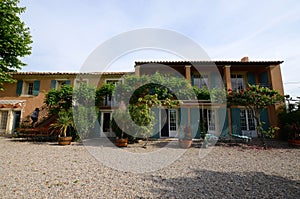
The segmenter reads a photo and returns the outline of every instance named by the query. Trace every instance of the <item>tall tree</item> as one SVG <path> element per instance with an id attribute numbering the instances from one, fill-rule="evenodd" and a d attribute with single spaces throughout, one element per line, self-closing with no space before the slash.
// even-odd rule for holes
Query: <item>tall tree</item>
<path id="1" fill-rule="evenodd" d="M 259 110 L 265 109 L 269 106 L 284 102 L 284 97 L 278 93 L 278 91 L 264 87 L 260 87 L 257 85 L 249 85 L 247 89 L 245 90 L 239 90 L 235 91 L 229 90 L 227 98 L 227 101 L 230 107 L 235 105 L 239 106 L 243 106 L 248 110 L 253 111 L 257 129 L 256 129 L 259 136 L 261 137 L 264 148 L 266 148 L 266 145 L 264 132 L 262 129 L 262 122 L 264 122 L 260 120 L 260 114 Z"/>
<path id="2" fill-rule="evenodd" d="M 8 83 L 12 83 L 16 81 L 11 77 L 13 76 L 7 72 L 12 72 L 17 70 L 26 65 L 26 64 L 22 62 L 20 58 L 31 54 L 31 45 L 32 41 L 29 28 L 25 24 L 20 18 L 21 13 L 25 12 L 25 7 L 18 7 L 19 0 L 0 0 L 0 90 L 3 90 L 3 84 L 7 82 Z"/>

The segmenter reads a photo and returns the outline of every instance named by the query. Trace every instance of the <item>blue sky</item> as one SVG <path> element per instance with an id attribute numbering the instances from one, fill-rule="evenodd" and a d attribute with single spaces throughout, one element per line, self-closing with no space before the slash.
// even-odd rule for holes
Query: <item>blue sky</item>
<path id="1" fill-rule="evenodd" d="M 249 56 L 249 60 L 283 60 L 284 62 L 281 67 L 285 90 L 285 93 L 300 97 L 300 80 L 299 76 L 300 66 L 300 2 L 296 0 L 292 1 L 283 1 L 267 0 L 263 1 L 223 0 L 202 1 L 198 0 L 181 1 L 161 0 L 117 0 L 113 1 L 91 0 L 21 0 L 21 5 L 27 7 L 26 11 L 21 17 L 29 27 L 33 38 L 32 55 L 23 59 L 28 65 L 21 71 L 79 71 L 84 62 L 94 49 L 112 37 L 125 32 L 141 28 L 158 28 L 172 30 L 188 37 L 200 45 L 206 52 L 212 60 L 239 60 L 244 56 Z M 165 53 L 144 51 L 125 56 L 115 63 L 111 71 L 133 71 L 134 60 L 160 60 L 177 59 L 172 55 Z"/>

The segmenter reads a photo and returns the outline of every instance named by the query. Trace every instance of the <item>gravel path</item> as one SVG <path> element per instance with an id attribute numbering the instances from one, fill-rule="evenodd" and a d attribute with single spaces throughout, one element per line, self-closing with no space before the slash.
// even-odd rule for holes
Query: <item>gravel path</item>
<path id="1" fill-rule="evenodd" d="M 263 150 L 250 146 L 221 146 L 209 147 L 209 154 L 203 158 L 199 158 L 199 148 L 190 148 L 177 160 L 170 165 L 157 171 L 139 174 L 114 170 L 99 163 L 86 149 L 83 145 L 73 143 L 71 146 L 62 147 L 52 143 L 27 142 L 0 137 L 0 198 L 300 198 L 300 149 L 282 147 Z M 135 145 L 125 149 L 134 152 L 142 152 L 153 151 L 158 145 L 152 141 L 148 149 L 144 149 Z"/>

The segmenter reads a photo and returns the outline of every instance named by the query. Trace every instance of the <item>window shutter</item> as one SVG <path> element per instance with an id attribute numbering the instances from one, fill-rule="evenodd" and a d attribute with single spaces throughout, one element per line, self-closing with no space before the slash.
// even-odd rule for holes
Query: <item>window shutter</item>
<path id="1" fill-rule="evenodd" d="M 160 109 L 156 107 L 152 107 L 151 109 L 154 113 L 155 117 L 155 120 L 159 122 L 155 122 L 153 129 L 152 135 L 151 138 L 158 138 L 160 137 L 160 133 L 158 132 L 160 132 L 159 125 L 160 122 L 159 121 Z"/>
<path id="2" fill-rule="evenodd" d="M 199 120 L 200 120 L 201 113 L 201 109 L 199 108 L 190 108 L 190 121 L 192 132 L 193 139 L 194 138 L 200 138 L 202 129 L 201 128 L 201 124 Z"/>
<path id="3" fill-rule="evenodd" d="M 39 94 L 40 88 L 40 81 L 39 80 L 35 80 L 33 84 L 33 95 L 36 96 Z"/>
<path id="4" fill-rule="evenodd" d="M 267 130 L 270 126 L 268 113 L 268 109 L 261 109 L 263 110 L 259 110 L 260 116 L 260 121 L 263 122 L 262 126 L 264 130 Z"/>
<path id="5" fill-rule="evenodd" d="M 261 86 L 268 87 L 269 87 L 268 73 L 266 72 L 264 72 L 260 74 L 259 77 L 259 81 L 261 82 L 259 82 Z"/>
<path id="6" fill-rule="evenodd" d="M 194 86 L 194 74 L 192 74 L 191 77 L 191 85 Z"/>
<path id="7" fill-rule="evenodd" d="M 251 72 L 248 72 L 247 74 L 247 78 L 248 84 L 253 85 L 257 84 L 256 83 L 255 74 Z"/>
<path id="8" fill-rule="evenodd" d="M 22 94 L 22 90 L 23 82 L 22 80 L 18 80 L 17 83 L 17 87 L 16 92 L 17 96 L 20 96 Z"/>
<path id="9" fill-rule="evenodd" d="M 66 85 L 70 85 L 71 83 L 71 81 L 70 80 L 66 80 Z"/>
<path id="10" fill-rule="evenodd" d="M 56 89 L 56 80 L 51 80 L 51 89 Z"/>
<path id="11" fill-rule="evenodd" d="M 215 72 L 212 72 L 209 77 L 210 79 L 210 88 L 216 88 L 220 87 L 220 83 L 219 74 Z"/>
<path id="12" fill-rule="evenodd" d="M 240 109 L 238 108 L 233 108 L 231 109 L 231 113 L 232 129 L 232 133 L 235 134 L 241 135 L 242 134 L 241 129 L 240 111 Z"/>

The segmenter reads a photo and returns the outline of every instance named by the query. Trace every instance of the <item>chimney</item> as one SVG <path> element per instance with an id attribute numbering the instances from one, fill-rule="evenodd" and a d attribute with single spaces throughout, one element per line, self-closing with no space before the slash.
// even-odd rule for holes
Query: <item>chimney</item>
<path id="1" fill-rule="evenodd" d="M 246 56 L 242 58 L 241 61 L 242 62 L 248 62 L 249 61 L 249 57 L 247 56 Z"/>

